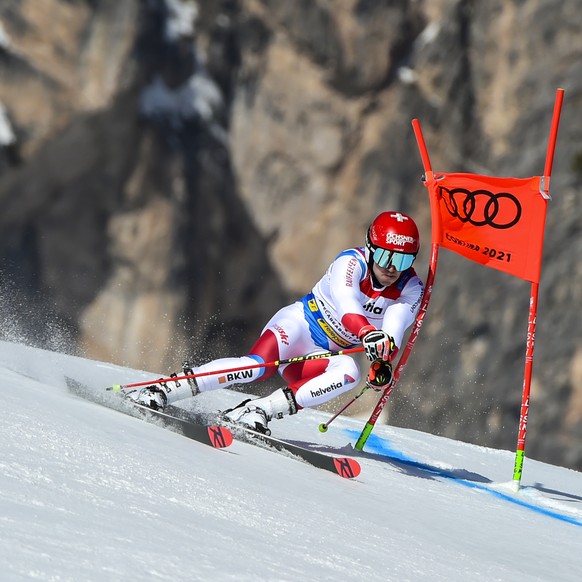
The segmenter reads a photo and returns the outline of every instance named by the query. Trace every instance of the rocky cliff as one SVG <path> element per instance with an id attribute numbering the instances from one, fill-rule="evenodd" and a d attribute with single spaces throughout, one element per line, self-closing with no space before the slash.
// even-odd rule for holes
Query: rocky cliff
<path id="1" fill-rule="evenodd" d="M 416 216 L 425 242 L 416 268 L 423 276 L 428 263 L 430 220 L 427 194 L 420 180 L 422 169 L 410 123 L 415 116 L 421 121 L 435 170 L 523 176 L 542 173 L 555 91 L 560 86 L 566 93 L 554 165 L 546 234 L 527 453 L 533 457 L 582 469 L 581 213 L 577 183 L 582 170 L 579 136 L 582 16 L 575 1 L 377 0 L 225 0 L 221 1 L 139 0 L 24 0 L 0 4 L 0 232 L 3 335 L 82 350 L 86 355 L 163 373 L 176 368 L 182 360 L 243 353 L 274 310 L 308 290 L 340 249 L 362 243 L 364 230 L 377 211 L 398 209 Z M 431 304 L 418 344 L 390 405 L 389 422 L 486 445 L 514 449 L 524 363 L 529 284 L 442 251 Z"/>

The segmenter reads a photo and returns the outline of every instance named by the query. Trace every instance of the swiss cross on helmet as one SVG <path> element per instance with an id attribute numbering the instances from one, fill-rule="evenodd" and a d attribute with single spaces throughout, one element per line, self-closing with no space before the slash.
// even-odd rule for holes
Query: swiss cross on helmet
<path id="1" fill-rule="evenodd" d="M 369 227 L 366 237 L 366 259 L 371 268 L 373 262 L 384 268 L 392 266 L 398 271 L 402 271 L 412 266 L 420 246 L 418 229 L 414 221 L 411 217 L 399 212 L 384 212 L 377 216 Z"/>

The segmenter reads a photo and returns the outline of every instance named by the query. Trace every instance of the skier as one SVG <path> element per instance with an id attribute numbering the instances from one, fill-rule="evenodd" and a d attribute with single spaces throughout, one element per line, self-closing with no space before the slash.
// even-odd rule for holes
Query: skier
<path id="1" fill-rule="evenodd" d="M 362 344 L 367 358 L 372 362 L 366 378 L 368 386 L 381 391 L 389 385 L 392 375 L 391 362 L 401 345 L 405 330 L 413 323 L 423 295 L 423 284 L 412 267 L 419 249 L 419 231 L 412 218 L 399 212 L 383 212 L 375 218 L 368 229 L 364 247 L 351 248 L 339 254 L 309 294 L 278 311 L 266 325 L 261 335 L 246 357 L 222 358 L 194 368 L 185 367 L 184 374 L 197 374 L 284 360 L 302 355 L 338 351 Z M 282 365 L 278 369 L 287 385 L 268 396 L 246 401 L 222 413 L 229 420 L 269 434 L 268 423 L 272 419 L 294 414 L 300 409 L 317 406 L 355 387 L 360 381 L 360 369 L 354 359 L 346 354 Z M 130 391 L 126 396 L 143 405 L 162 411 L 167 404 L 207 391 L 268 379 L 276 373 L 277 367 L 252 368 L 237 372 L 207 375 L 188 381 L 152 385 Z"/>

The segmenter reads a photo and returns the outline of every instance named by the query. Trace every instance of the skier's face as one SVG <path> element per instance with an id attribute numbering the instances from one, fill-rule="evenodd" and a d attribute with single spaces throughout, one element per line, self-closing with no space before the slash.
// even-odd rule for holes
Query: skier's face
<path id="1" fill-rule="evenodd" d="M 386 268 L 380 267 L 377 263 L 373 263 L 372 269 L 375 276 L 378 282 L 383 286 L 389 286 L 395 283 L 398 279 L 400 277 L 401 271 L 398 271 L 391 265 Z"/>

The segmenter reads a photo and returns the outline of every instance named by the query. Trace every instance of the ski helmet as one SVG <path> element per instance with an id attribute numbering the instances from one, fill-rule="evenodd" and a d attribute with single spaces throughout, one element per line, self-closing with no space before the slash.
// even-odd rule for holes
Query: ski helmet
<path id="1" fill-rule="evenodd" d="M 384 212 L 376 217 L 367 231 L 365 248 L 367 262 L 371 269 L 372 261 L 385 269 L 392 265 L 398 271 L 403 271 L 411 267 L 419 250 L 420 244 L 419 232 L 417 226 L 411 217 L 399 212 Z"/>

